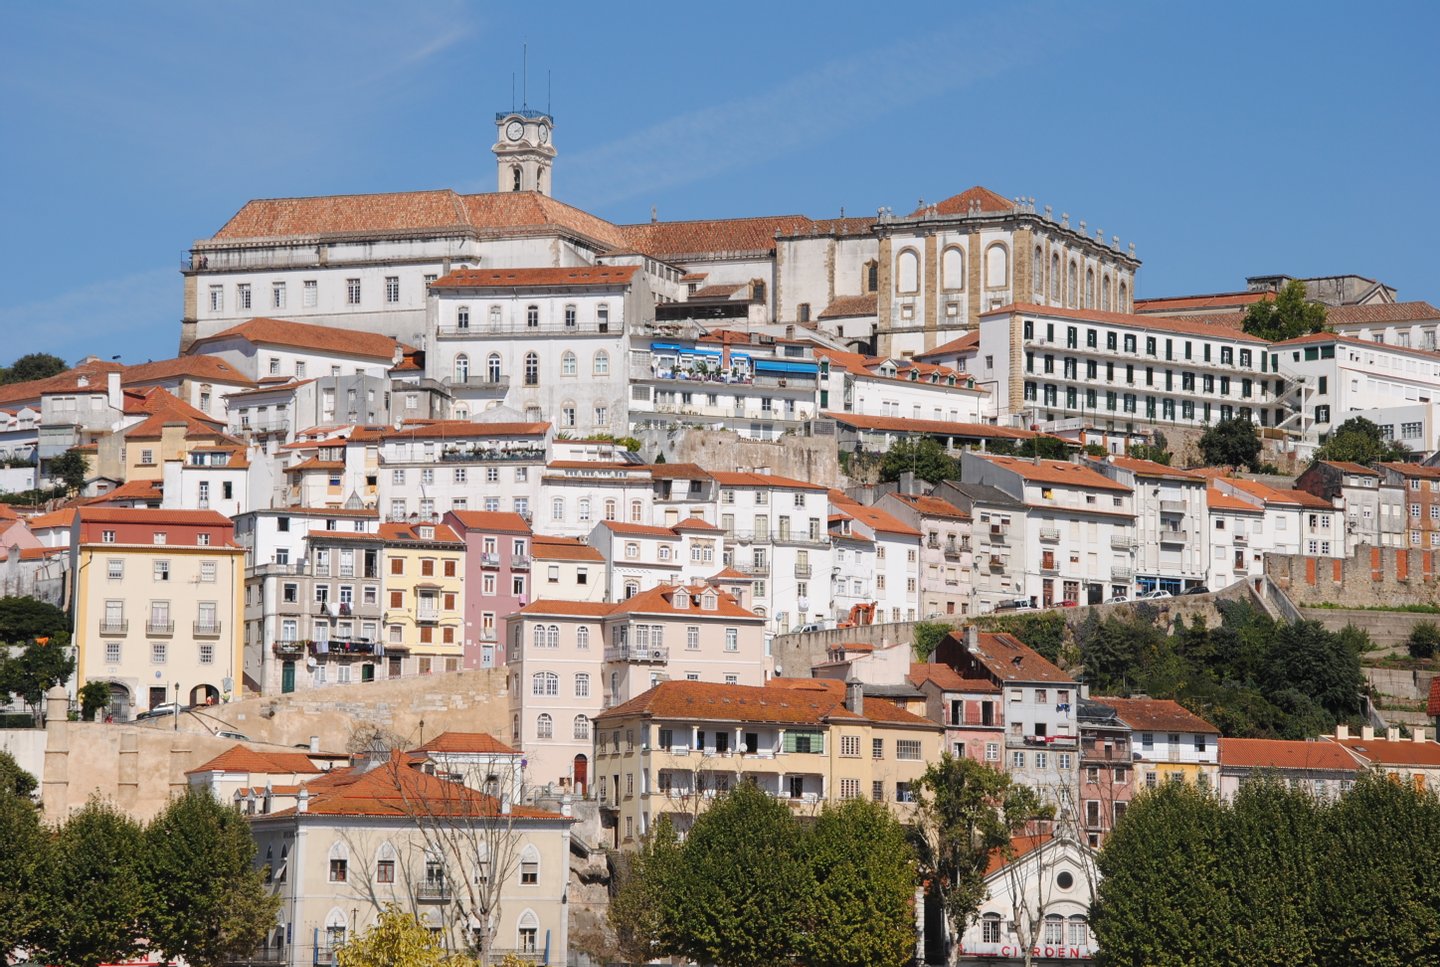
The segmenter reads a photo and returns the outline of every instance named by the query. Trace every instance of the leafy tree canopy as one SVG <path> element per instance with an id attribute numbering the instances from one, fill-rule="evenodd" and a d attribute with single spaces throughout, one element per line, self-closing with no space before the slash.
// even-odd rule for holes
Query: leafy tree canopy
<path id="1" fill-rule="evenodd" d="M 1147 460 L 1167 466 L 1171 465 L 1173 455 L 1168 448 L 1168 440 L 1162 432 L 1157 431 L 1152 434 L 1152 442 L 1148 444 L 1133 444 L 1130 448 L 1130 456 L 1138 459 Z"/>
<path id="2" fill-rule="evenodd" d="M 6 873 L 0 880 L 0 949 L 10 951 L 29 942 L 39 922 L 39 909 L 34 900 L 39 870 L 48 862 L 49 838 L 41 826 L 39 813 L 28 798 L 28 791 L 18 796 L 12 790 L 12 777 L 6 776 L 0 791 L 0 866 Z M 16 766 L 14 771 L 29 778 L 32 788 L 34 780 Z M 15 761 L 5 753 L 10 765 Z"/>
<path id="3" fill-rule="evenodd" d="M 1378 461 L 1403 461 L 1411 456 L 1409 449 L 1398 441 L 1385 439 L 1379 426 L 1365 417 L 1351 417 L 1332 432 L 1326 442 L 1316 453 L 1316 460 L 1351 462 L 1368 465 Z"/>
<path id="4" fill-rule="evenodd" d="M 1201 456 L 1206 466 L 1244 466 L 1254 469 L 1258 467 L 1258 460 L 1261 448 L 1261 442 L 1254 426 L 1249 420 L 1237 417 L 1227 420 L 1222 420 L 1205 430 L 1198 443 Z"/>
<path id="5" fill-rule="evenodd" d="M 914 627 L 914 633 L 913 652 L 917 661 L 927 662 L 936 650 L 939 644 L 955 627 L 943 621 L 925 621 L 917 623 Z"/>
<path id="6" fill-rule="evenodd" d="M 1242 326 L 1244 332 L 1275 342 L 1322 331 L 1326 321 L 1326 311 L 1324 305 L 1307 301 L 1304 283 L 1299 280 L 1292 280 L 1283 287 L 1274 299 L 1254 303 L 1246 312 Z"/>
<path id="7" fill-rule="evenodd" d="M 913 472 L 917 478 L 932 483 L 958 478 L 958 462 L 948 454 L 939 442 L 929 437 L 914 437 L 895 441 L 883 455 L 880 472 L 881 481 L 896 482 L 904 472 Z"/>
<path id="8" fill-rule="evenodd" d="M 0 750 L 0 796 L 11 795 L 26 799 L 33 794 L 38 785 L 36 777 L 22 768 L 8 750 Z"/>
<path id="9" fill-rule="evenodd" d="M 456 967 L 471 963 L 467 958 L 448 958 L 438 940 L 411 915 L 392 903 L 382 911 L 377 922 L 340 948 L 336 955 L 338 967 Z"/>
<path id="10" fill-rule="evenodd" d="M 66 632 L 69 627 L 69 618 L 64 610 L 33 597 L 0 597 L 0 642 L 23 643 L 38 637 L 49 637 L 53 639 Z"/>
<path id="11" fill-rule="evenodd" d="M 88 462 L 82 453 L 71 448 L 64 453 L 51 459 L 49 465 L 49 473 L 52 478 L 60 481 L 67 493 L 78 492 L 83 485 L 88 471 Z"/>
<path id="12" fill-rule="evenodd" d="M 64 360 L 57 356 L 45 353 L 31 353 L 19 357 L 8 367 L 0 370 L 0 384 L 8 384 L 48 378 L 59 374 L 68 368 Z"/>
<path id="13" fill-rule="evenodd" d="M 31 640 L 20 649 L 0 658 L 0 693 L 20 698 L 37 711 L 49 689 L 68 680 L 75 669 L 75 659 L 64 645 L 64 637 L 58 636 L 46 642 Z"/>

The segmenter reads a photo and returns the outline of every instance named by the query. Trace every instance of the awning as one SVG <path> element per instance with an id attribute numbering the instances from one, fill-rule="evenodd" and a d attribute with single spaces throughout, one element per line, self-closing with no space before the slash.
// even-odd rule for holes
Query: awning
<path id="1" fill-rule="evenodd" d="M 818 372 L 815 363 L 788 362 L 775 360 L 762 359 L 754 361 L 754 368 L 759 372 L 775 372 L 814 375 Z"/>

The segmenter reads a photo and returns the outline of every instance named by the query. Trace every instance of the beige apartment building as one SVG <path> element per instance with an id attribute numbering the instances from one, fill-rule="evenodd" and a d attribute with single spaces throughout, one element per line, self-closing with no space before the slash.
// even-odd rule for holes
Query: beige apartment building
<path id="1" fill-rule="evenodd" d="M 633 848 L 660 815 L 669 814 L 683 835 L 711 799 L 742 781 L 752 781 L 765 791 L 809 815 L 825 802 L 866 797 L 889 804 L 903 820 L 913 811 L 915 783 L 941 752 L 944 727 L 875 697 L 866 699 L 859 683 L 817 679 L 775 679 L 760 687 L 676 680 L 661 682 L 645 693 L 600 714 L 595 721 L 596 792 L 602 807 L 602 823 L 612 831 L 615 848 Z"/>

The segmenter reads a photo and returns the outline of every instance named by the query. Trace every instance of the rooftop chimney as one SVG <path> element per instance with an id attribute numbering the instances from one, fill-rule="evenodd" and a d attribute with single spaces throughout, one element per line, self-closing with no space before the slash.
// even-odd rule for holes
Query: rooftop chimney
<path id="1" fill-rule="evenodd" d="M 966 627 L 965 633 L 967 650 L 973 653 L 977 651 L 979 646 L 979 635 L 978 626 L 971 624 Z"/>
<path id="2" fill-rule="evenodd" d="M 320 741 L 318 735 L 313 735 L 309 737 L 309 752 L 313 754 L 320 752 Z"/>
<path id="3" fill-rule="evenodd" d="M 845 682 L 847 694 L 846 704 L 850 711 L 857 715 L 864 715 L 864 706 L 863 685 L 853 674 Z"/>
<path id="4" fill-rule="evenodd" d="M 121 409 L 123 403 L 121 381 L 121 374 L 117 371 L 107 373 L 107 403 L 113 409 Z"/>
<path id="5" fill-rule="evenodd" d="M 297 797 L 296 809 L 297 813 L 307 813 L 310 796 L 307 788 L 302 786 Z"/>
<path id="6" fill-rule="evenodd" d="M 1336 739 L 1341 740 L 1347 740 L 1350 738 L 1348 725 L 1344 724 L 1337 724 L 1335 734 Z"/>
<path id="7" fill-rule="evenodd" d="M 1361 732 L 1361 739 L 1364 741 L 1374 741 L 1374 731 L 1373 727 L 1367 725 L 1362 727 Z"/>
<path id="8" fill-rule="evenodd" d="M 1400 729 L 1396 726 L 1392 726 L 1387 729 L 1386 737 L 1386 741 L 1397 742 L 1400 740 Z"/>
<path id="9" fill-rule="evenodd" d="M 1412 737 L 1414 742 L 1423 743 L 1427 741 L 1427 729 L 1422 726 L 1414 728 Z"/>

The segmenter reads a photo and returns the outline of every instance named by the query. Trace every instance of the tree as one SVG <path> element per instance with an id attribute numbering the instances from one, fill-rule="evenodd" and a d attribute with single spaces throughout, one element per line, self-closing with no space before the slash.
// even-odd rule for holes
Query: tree
<path id="1" fill-rule="evenodd" d="M 1399 441 L 1386 439 L 1378 425 L 1363 417 L 1351 417 L 1331 433 L 1325 444 L 1316 452 L 1315 459 L 1320 460 L 1357 463 L 1367 465 L 1382 461 L 1403 461 L 1411 456 L 1409 449 Z"/>
<path id="2" fill-rule="evenodd" d="M 192 786 L 171 801 L 145 830 L 143 871 L 147 896 L 146 935 L 153 946 L 172 959 L 182 958 L 196 967 L 216 967 L 258 947 L 274 927 L 281 900 L 266 888 L 263 872 L 254 867 L 255 845 L 246 822 L 235 807 L 220 803 L 209 792 Z"/>
<path id="3" fill-rule="evenodd" d="M 1248 419 L 1238 417 L 1227 420 L 1222 420 L 1205 430 L 1198 443 L 1201 456 L 1206 466 L 1245 466 L 1253 468 L 1257 466 L 1261 443 L 1254 426 Z"/>
<path id="4" fill-rule="evenodd" d="M 338 967 L 452 967 L 471 962 L 466 958 L 449 958 L 436 938 L 410 914 L 391 904 L 383 909 L 376 923 L 339 948 L 336 957 Z"/>
<path id="5" fill-rule="evenodd" d="M 883 804 L 854 798 L 839 805 L 827 804 L 803 838 L 801 849 L 808 876 L 801 903 L 802 921 L 799 936 L 799 961 L 815 967 L 900 967 L 913 961 L 915 949 L 914 891 L 916 882 L 914 857 L 903 828 Z"/>
<path id="6" fill-rule="evenodd" d="M 952 940 L 962 934 L 986 896 L 985 873 L 992 851 L 1008 847 L 1012 836 L 1029 822 L 1046 815 L 1033 789 L 1013 784 L 1010 775 L 968 758 L 958 759 L 945 752 L 939 762 L 932 763 L 917 784 L 918 810 L 916 828 L 920 869 L 928 894 L 944 912 Z"/>
<path id="7" fill-rule="evenodd" d="M 0 384 L 8 384 L 48 378 L 60 374 L 68 368 L 64 360 L 51 354 L 43 353 L 31 353 L 19 357 L 10 366 L 0 371 Z"/>
<path id="8" fill-rule="evenodd" d="M 80 688 L 77 696 L 81 703 L 81 719 L 87 721 L 93 721 L 97 712 L 110 704 L 111 698 L 111 687 L 107 682 L 99 680 L 93 680 L 86 683 Z"/>
<path id="9" fill-rule="evenodd" d="M 65 967 L 97 967 L 100 963 L 128 962 L 141 949 L 142 924 L 147 908 L 141 875 L 144 836 L 139 825 L 112 806 L 94 798 L 60 827 L 40 866 L 34 898 L 39 923 L 31 938 L 36 949 L 44 952 L 44 962 Z"/>
<path id="10" fill-rule="evenodd" d="M 881 481 L 894 482 L 899 480 L 902 473 L 913 472 L 917 478 L 932 483 L 958 477 L 958 465 L 939 442 L 929 437 L 913 437 L 895 441 L 883 455 L 880 472 Z"/>
<path id="11" fill-rule="evenodd" d="M 670 948 L 670 938 L 663 912 L 665 898 L 671 888 L 672 878 L 678 875 L 683 859 L 681 846 L 670 816 L 661 815 L 636 852 L 614 856 L 615 869 L 608 920 L 616 935 L 620 952 L 627 962 L 646 963 Z"/>
<path id="12" fill-rule="evenodd" d="M 1164 465 L 1169 466 L 1174 456 L 1168 448 L 1168 440 L 1162 432 L 1156 430 L 1152 435 L 1152 441 L 1148 444 L 1133 444 L 1130 448 L 1130 456 L 1136 459 L 1147 460 Z"/>
<path id="13" fill-rule="evenodd" d="M 54 638 L 66 632 L 70 626 L 69 617 L 65 611 L 51 604 L 34 598 L 10 596 L 0 598 L 0 642 L 21 643 L 37 638 Z"/>
<path id="14" fill-rule="evenodd" d="M 1423 621 L 1414 625 L 1407 640 L 1407 647 L 1410 655 L 1415 658 L 1422 659 L 1428 659 L 1433 658 L 1440 647 L 1440 627 L 1433 622 Z"/>
<path id="15" fill-rule="evenodd" d="M 1341 720 L 1360 711 L 1362 690 L 1365 682 L 1358 658 L 1340 639 L 1317 622 L 1304 621 L 1293 624 L 1276 626 L 1272 643 L 1266 662 L 1263 686 L 1274 693 L 1291 687 L 1312 698 L 1333 716 Z"/>
<path id="16" fill-rule="evenodd" d="M 743 782 L 698 817 L 683 847 L 684 862 L 677 874 L 664 880 L 669 889 L 662 898 L 663 952 L 722 967 L 766 967 L 793 962 L 798 943 L 807 883 L 804 861 L 799 854 L 796 825 L 788 807 L 750 782 Z"/>
<path id="17" fill-rule="evenodd" d="M 1246 312 L 1242 326 L 1244 332 L 1272 342 L 1277 342 L 1324 330 L 1327 313 L 1323 305 L 1307 301 L 1305 285 L 1299 280 L 1291 280 L 1279 291 L 1273 300 L 1265 300 L 1252 304 Z"/>
<path id="18" fill-rule="evenodd" d="M 49 473 L 51 478 L 60 481 L 66 494 L 72 494 L 80 490 L 89 472 L 89 464 L 84 454 L 77 450 L 71 449 L 49 461 Z"/>
<path id="19" fill-rule="evenodd" d="M 0 789 L 0 867 L 5 871 L 0 880 L 0 950 L 11 951 L 20 946 L 30 946 L 34 932 L 39 923 L 39 912 L 35 899 L 38 871 L 47 861 L 50 841 L 40 824 L 39 812 L 28 798 L 28 794 L 18 795 L 11 791 L 11 783 L 7 780 Z"/>
<path id="20" fill-rule="evenodd" d="M 13 755 L 7 750 L 0 750 L 0 795 L 14 795 L 27 800 L 34 792 L 38 784 L 36 777 L 19 766 Z"/>
<path id="21" fill-rule="evenodd" d="M 933 655 L 941 641 L 954 630 L 953 626 L 944 622 L 936 621 L 918 622 L 914 627 L 913 653 L 917 661 L 926 662 Z"/>
<path id="22" fill-rule="evenodd" d="M 1028 458 L 1038 457 L 1042 459 L 1061 460 L 1068 460 L 1075 445 L 1060 438 L 1044 434 L 1037 435 L 1023 440 L 1015 446 L 1014 456 Z"/>
<path id="23" fill-rule="evenodd" d="M 0 692 L 19 697 L 29 705 L 37 716 L 46 692 L 51 688 L 68 680 L 75 669 L 75 659 L 63 642 L 65 635 L 57 638 L 32 640 L 17 652 L 13 651 L 0 659 Z"/>

